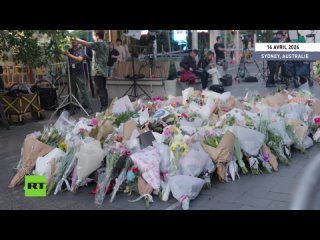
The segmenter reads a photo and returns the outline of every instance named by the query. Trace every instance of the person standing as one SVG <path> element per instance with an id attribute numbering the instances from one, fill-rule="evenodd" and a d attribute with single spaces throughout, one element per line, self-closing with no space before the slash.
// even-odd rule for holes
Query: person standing
<path id="1" fill-rule="evenodd" d="M 84 71 L 82 62 L 84 58 L 84 54 L 83 49 L 79 46 L 78 41 L 74 39 L 73 41 L 72 39 L 72 48 L 65 52 L 65 55 L 69 57 L 69 63 L 71 86 L 71 91 L 73 95 L 77 98 L 78 98 L 78 89 L 80 90 L 82 97 L 84 101 L 83 107 L 88 109 L 88 114 L 92 114 L 93 112 L 89 99 L 88 93 L 86 87 L 84 83 Z"/>
<path id="2" fill-rule="evenodd" d="M 83 46 L 84 56 L 83 65 L 86 78 L 89 83 L 89 84 L 91 91 L 91 95 L 94 99 L 95 95 L 95 94 L 93 82 L 91 74 L 91 66 L 92 56 L 93 54 L 91 49 L 86 47 L 87 46 Z M 86 39 L 81 39 L 84 40 Z M 86 84 L 87 86 L 87 83 Z"/>
<path id="3" fill-rule="evenodd" d="M 116 62 L 119 55 L 118 49 L 117 51 L 114 47 L 114 44 L 110 41 L 109 43 L 108 41 L 109 51 L 109 55 L 107 64 L 108 68 L 108 77 L 111 77 L 112 75 L 113 70 L 114 66 L 114 65 Z"/>
<path id="4" fill-rule="evenodd" d="M 224 63 L 225 59 L 225 52 L 227 51 L 224 45 L 221 37 L 219 35 L 216 39 L 217 42 L 214 45 L 214 49 L 216 56 L 216 62 L 218 65 L 222 65 Z"/>
<path id="5" fill-rule="evenodd" d="M 108 106 L 108 93 L 106 87 L 107 70 L 108 54 L 108 48 L 107 44 L 104 40 L 104 30 L 94 30 L 93 35 L 94 42 L 89 42 L 79 39 L 77 39 L 79 43 L 93 50 L 92 67 L 92 74 L 95 84 L 97 88 L 97 94 L 99 97 L 101 107 L 100 111 L 104 111 Z"/>
<path id="6" fill-rule="evenodd" d="M 276 74 L 279 63 L 276 61 L 269 61 L 267 62 L 270 72 L 270 76 L 269 74 L 268 79 L 266 83 L 266 87 L 275 87 L 275 74 Z M 277 31 L 276 36 L 270 41 L 273 43 L 279 43 L 283 41 L 283 32 L 281 31 Z"/>
<path id="7" fill-rule="evenodd" d="M 122 41 L 119 37 L 116 41 L 116 45 L 115 49 L 119 52 L 118 61 L 121 62 L 126 62 L 127 58 L 126 54 L 126 50 L 122 44 Z"/>

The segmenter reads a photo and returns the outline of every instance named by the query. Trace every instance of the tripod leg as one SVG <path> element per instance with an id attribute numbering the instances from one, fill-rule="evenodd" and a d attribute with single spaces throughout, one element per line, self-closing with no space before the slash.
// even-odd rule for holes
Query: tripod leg
<path id="1" fill-rule="evenodd" d="M 69 96 L 66 96 L 65 98 L 60 105 L 60 107 L 59 105 L 55 111 L 54 111 L 49 120 L 51 121 L 54 115 L 61 109 L 69 104 L 70 103 L 66 103 L 65 105 L 65 103 L 69 98 Z"/>
<path id="2" fill-rule="evenodd" d="M 76 106 L 80 107 L 85 113 L 88 117 L 89 115 L 87 112 L 79 102 L 77 98 L 72 94 L 72 98 L 77 102 L 72 102 L 73 105 Z"/>
<path id="3" fill-rule="evenodd" d="M 132 91 L 133 85 L 131 85 L 127 91 L 122 95 L 125 96 L 126 96 L 131 89 Z"/>
<path id="4" fill-rule="evenodd" d="M 147 93 L 141 86 L 137 84 L 137 87 L 141 88 L 139 89 L 145 94 L 141 94 L 141 96 L 144 95 L 146 95 L 150 100 L 151 98 L 149 94 L 147 94 Z"/>

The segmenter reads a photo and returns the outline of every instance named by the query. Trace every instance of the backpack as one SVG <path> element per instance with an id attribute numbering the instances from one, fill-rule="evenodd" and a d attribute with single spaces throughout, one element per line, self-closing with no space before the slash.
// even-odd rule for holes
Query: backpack
<path id="1" fill-rule="evenodd" d="M 193 72 L 189 71 L 182 71 L 180 77 L 180 81 L 183 82 L 189 82 L 190 84 L 194 84 L 196 80 L 196 77 Z"/>

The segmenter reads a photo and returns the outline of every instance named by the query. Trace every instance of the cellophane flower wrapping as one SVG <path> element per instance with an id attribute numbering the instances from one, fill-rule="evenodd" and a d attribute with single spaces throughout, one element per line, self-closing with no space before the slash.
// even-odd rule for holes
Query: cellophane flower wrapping
<path id="1" fill-rule="evenodd" d="M 118 115 L 125 112 L 130 111 L 130 112 L 134 111 L 133 105 L 128 96 L 125 96 L 115 101 L 112 108 L 112 113 L 116 115 Z"/>
<path id="2" fill-rule="evenodd" d="M 102 162 L 104 156 L 103 151 L 101 147 L 101 143 L 96 140 L 91 141 L 93 142 L 86 143 L 81 146 L 78 155 L 77 173 L 78 177 L 77 184 L 79 184 L 88 176 L 94 171 L 99 168 Z"/>
<path id="3" fill-rule="evenodd" d="M 60 158 L 65 156 L 65 152 L 58 148 L 55 148 L 46 155 L 43 157 L 38 157 L 36 161 L 35 172 L 34 170 L 34 175 L 45 176 L 46 176 L 47 185 L 48 185 L 50 180 L 50 176 L 55 169 L 52 169 L 52 168 Z"/>
<path id="4" fill-rule="evenodd" d="M 252 129 L 235 126 L 233 131 L 236 136 L 239 140 L 241 148 L 244 151 L 251 156 L 255 156 L 258 155 L 259 151 L 263 144 L 265 140 L 265 135 L 258 131 Z"/>
<path id="5" fill-rule="evenodd" d="M 64 110 L 59 117 L 54 125 L 54 126 L 62 136 L 64 136 L 74 128 L 76 124 L 76 120 L 70 116 L 69 112 L 68 112 Z"/>
<path id="6" fill-rule="evenodd" d="M 144 149 L 134 153 L 130 156 L 135 165 L 137 165 L 140 172 L 141 171 L 142 172 L 142 176 L 152 187 L 152 188 L 156 190 L 160 188 L 160 164 L 161 160 L 159 152 L 157 148 L 150 146 L 148 146 L 148 147 Z"/>
<path id="7" fill-rule="evenodd" d="M 205 183 L 206 182 L 202 179 L 191 176 L 181 175 L 176 175 L 169 178 L 169 183 L 171 191 L 174 197 L 181 203 L 184 210 L 188 210 L 189 208 L 189 202 L 197 197 Z"/>

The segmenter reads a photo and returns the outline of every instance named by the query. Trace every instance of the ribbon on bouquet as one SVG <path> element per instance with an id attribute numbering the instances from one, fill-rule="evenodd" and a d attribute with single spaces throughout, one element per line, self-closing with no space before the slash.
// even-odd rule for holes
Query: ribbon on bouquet
<path id="1" fill-rule="evenodd" d="M 54 192 L 54 196 L 55 195 L 59 194 L 57 193 L 61 191 L 62 185 L 64 183 L 66 184 L 68 192 L 69 191 L 71 191 L 71 188 L 69 183 L 66 178 L 62 178 L 58 183 L 56 188 Z"/>
<path id="2" fill-rule="evenodd" d="M 142 195 L 136 199 L 132 200 L 127 200 L 130 202 L 136 202 L 140 200 L 145 197 L 147 197 L 149 202 L 153 202 L 153 197 L 148 193 Z"/>
<path id="3" fill-rule="evenodd" d="M 182 205 L 184 200 L 188 199 L 188 196 L 186 195 L 184 195 L 180 197 L 179 200 L 180 205 Z"/>

